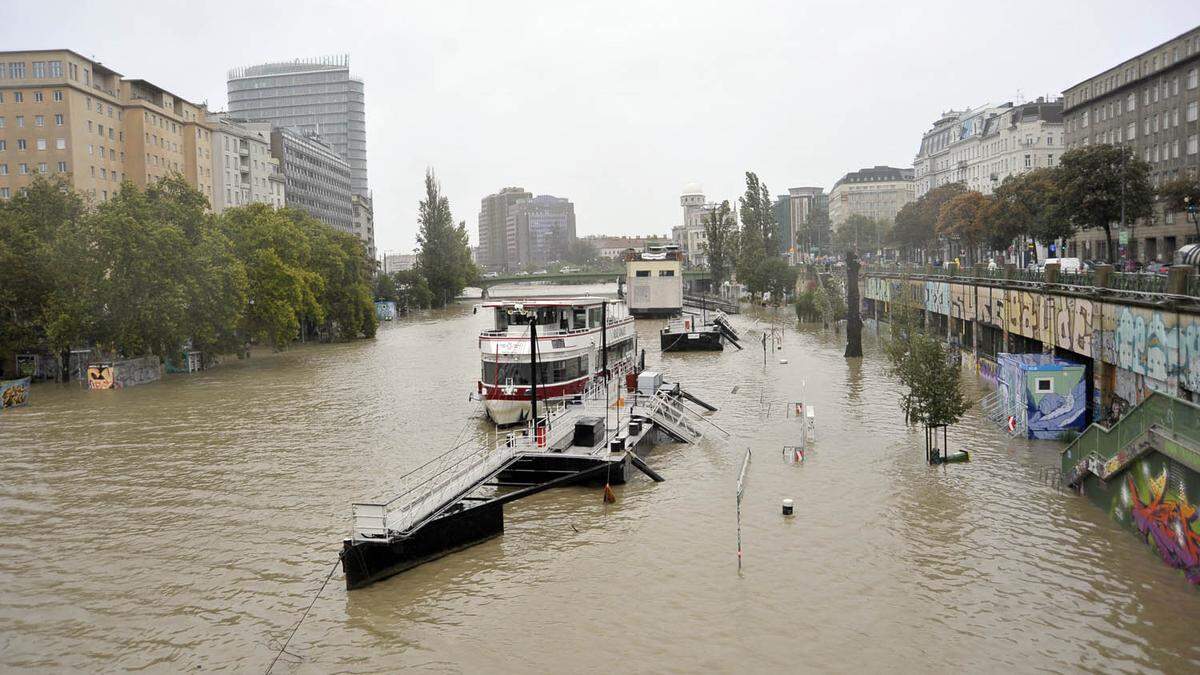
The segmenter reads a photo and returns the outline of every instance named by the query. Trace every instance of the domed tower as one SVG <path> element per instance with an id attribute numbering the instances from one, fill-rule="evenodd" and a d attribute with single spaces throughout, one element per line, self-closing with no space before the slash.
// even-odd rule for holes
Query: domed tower
<path id="1" fill-rule="evenodd" d="M 699 183 L 690 183 L 685 186 L 680 199 L 680 203 L 683 210 L 683 216 L 682 225 L 686 227 L 690 222 L 692 214 L 698 211 L 705 203 L 705 198 L 702 188 Z"/>

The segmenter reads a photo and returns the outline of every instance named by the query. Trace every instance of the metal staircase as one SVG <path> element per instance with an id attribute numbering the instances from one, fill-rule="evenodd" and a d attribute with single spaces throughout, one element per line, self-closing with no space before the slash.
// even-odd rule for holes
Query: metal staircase
<path id="1" fill-rule="evenodd" d="M 701 432 L 696 428 L 694 418 L 700 416 L 684 406 L 679 399 L 666 390 L 660 390 L 650 399 L 646 412 L 646 416 L 671 437 L 683 443 L 693 443 L 701 437 Z"/>

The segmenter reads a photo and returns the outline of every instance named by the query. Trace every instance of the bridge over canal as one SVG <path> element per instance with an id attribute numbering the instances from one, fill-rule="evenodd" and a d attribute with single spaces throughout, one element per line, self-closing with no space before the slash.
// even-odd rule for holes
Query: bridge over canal
<path id="1" fill-rule="evenodd" d="M 599 283 L 611 283 L 624 284 L 625 272 L 621 271 L 573 272 L 552 272 L 544 274 L 509 274 L 481 279 L 474 285 L 468 288 L 480 288 L 482 298 L 487 298 L 489 289 L 500 285 L 537 283 L 570 284 Z M 683 270 L 683 281 L 707 280 L 711 278 L 709 270 Z"/>

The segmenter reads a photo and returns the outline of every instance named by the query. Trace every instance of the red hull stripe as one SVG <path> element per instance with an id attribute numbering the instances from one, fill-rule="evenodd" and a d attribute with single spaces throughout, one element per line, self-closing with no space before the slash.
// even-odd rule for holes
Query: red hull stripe
<path id="1" fill-rule="evenodd" d="M 578 379 L 556 384 L 538 386 L 538 400 L 574 395 L 583 392 L 590 377 L 586 376 Z M 512 394 L 505 394 L 498 385 L 483 384 L 486 400 L 529 400 L 529 386 L 514 386 Z"/>

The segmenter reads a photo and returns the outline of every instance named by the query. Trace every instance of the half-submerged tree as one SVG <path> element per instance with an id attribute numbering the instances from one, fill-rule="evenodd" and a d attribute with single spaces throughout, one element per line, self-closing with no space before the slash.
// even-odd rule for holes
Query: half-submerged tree
<path id="1" fill-rule="evenodd" d="M 922 426 L 926 433 L 926 454 L 928 459 L 932 457 L 931 431 L 956 423 L 970 406 L 963 395 L 961 387 L 959 359 L 953 348 L 935 337 L 924 334 L 918 330 L 909 310 L 902 306 L 893 319 L 891 337 L 885 349 L 890 362 L 889 373 L 898 378 L 906 390 L 901 397 L 900 403 L 908 424 Z"/>

